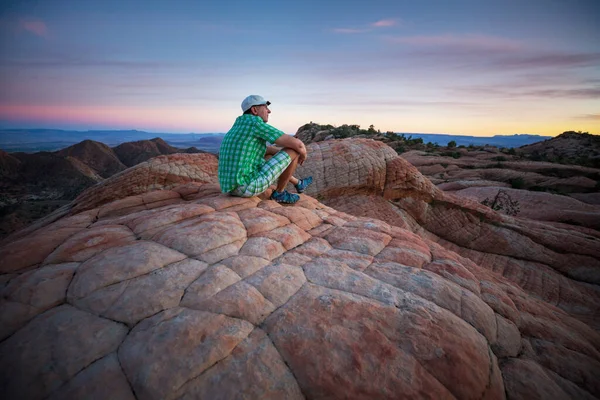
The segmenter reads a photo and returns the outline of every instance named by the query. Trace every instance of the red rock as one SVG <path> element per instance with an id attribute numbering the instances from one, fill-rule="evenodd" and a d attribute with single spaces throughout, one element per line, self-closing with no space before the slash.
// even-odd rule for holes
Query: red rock
<path id="1" fill-rule="evenodd" d="M 136 398 L 120 366 L 116 353 L 112 353 L 95 362 L 79 373 L 67 383 L 51 395 L 48 400 L 71 399 L 83 398 L 90 399 L 104 399 L 109 398 L 114 399 L 133 400 Z"/>
<path id="2" fill-rule="evenodd" d="M 189 171 L 212 167 L 205 165 L 186 166 L 183 159 L 167 157 L 137 176 L 126 170 L 122 176 L 85 194 L 70 210 L 55 215 L 3 243 L 0 311 L 0 395 L 9 398 L 118 397 L 163 398 L 238 396 L 266 398 L 485 398 L 489 399 L 562 397 L 577 399 L 598 396 L 596 378 L 600 357 L 598 269 L 600 265 L 599 233 L 590 229 L 503 216 L 476 202 L 441 192 L 382 144 L 361 140 L 309 145 L 316 162 L 302 167 L 323 174 L 313 190 L 328 206 L 304 194 L 297 204 L 283 206 L 263 196 L 247 200 L 219 194 L 214 174 L 205 181 L 175 186 Z M 53 252 L 56 260 L 86 260 L 69 264 L 41 264 Z M 131 173 L 131 197 L 118 186 Z M 77 205 L 94 206 L 78 215 Z"/>
<path id="3" fill-rule="evenodd" d="M 143 321 L 135 327 L 119 349 L 118 355 L 122 367 L 137 396 L 152 399 L 166 399 L 175 398 L 179 389 L 189 381 L 196 378 L 216 363 L 226 358 L 236 346 L 252 332 L 253 327 L 250 323 L 237 319 L 205 312 L 181 308 L 174 308 L 160 313 Z"/>
<path id="4" fill-rule="evenodd" d="M 0 344 L 0 395 L 4 398 L 17 398 L 42 399 L 49 395 L 94 361 L 115 351 L 127 334 L 127 329 L 124 325 L 94 316 L 67 305 L 61 305 L 38 316 L 22 329 Z"/>
<path id="5" fill-rule="evenodd" d="M 246 281 L 253 286 L 268 300 L 276 307 L 278 307 L 286 303 L 292 295 L 296 293 L 302 286 L 306 282 L 306 278 L 301 268 L 283 264 L 279 264 L 266 267 L 249 277 Z"/>
<path id="6" fill-rule="evenodd" d="M 108 225 L 82 231 L 74 235 L 67 240 L 48 256 L 44 261 L 45 264 L 52 264 L 68 262 L 82 262 L 105 250 L 116 246 L 125 245 L 134 242 L 135 238 L 132 232 L 127 228 L 117 225 L 112 226 Z"/>
<path id="7" fill-rule="evenodd" d="M 283 399 L 305 399 L 294 377 L 285 364 L 277 350 L 264 332 L 256 328 L 250 335 L 235 348 L 229 356 L 211 368 L 204 374 L 184 385 L 179 391 L 182 395 L 181 399 L 214 399 L 218 398 L 229 399 L 238 397 L 276 400 Z M 243 376 L 247 379 L 238 379 Z"/>
<path id="8" fill-rule="evenodd" d="M 238 214 L 249 236 L 252 236 L 264 231 L 270 231 L 276 228 L 289 224 L 289 220 L 288 219 L 272 213 L 260 208 L 251 208 L 239 212 Z"/>
<path id="9" fill-rule="evenodd" d="M 41 264 L 47 256 L 51 253 L 69 237 L 82 230 L 82 228 L 76 228 L 65 227 L 52 230 L 51 235 L 46 232 L 37 232 L 11 243 L 6 244 L 0 248 L 0 258 L 2 261 L 0 268 L 0 273 L 6 273 L 20 271 Z M 35 246 L 31 245 L 35 242 Z"/>
<path id="10" fill-rule="evenodd" d="M 233 213 L 219 213 L 217 216 L 210 213 L 179 224 L 172 225 L 168 228 L 155 235 L 152 240 L 177 250 L 192 257 L 245 238 L 247 234 L 237 214 Z"/>
<path id="11" fill-rule="evenodd" d="M 339 291 L 324 289 L 311 285 L 304 288 L 266 321 L 266 330 L 287 363 L 293 370 L 303 392 L 310 398 L 336 397 L 367 398 L 440 398 L 480 398 L 490 382 L 490 360 L 485 349 L 485 340 L 467 325 L 455 325 L 449 315 L 415 305 L 400 309 Z M 494 382 L 490 398 L 504 398 L 503 387 Z M 421 345 L 430 340 L 429 345 Z"/>
<path id="12" fill-rule="evenodd" d="M 216 174 L 218 162 L 215 156 L 207 153 L 199 154 L 176 154 L 165 156 L 159 156 L 137 165 L 107 179 L 102 183 L 87 190 L 78 196 L 74 202 L 73 213 L 79 212 L 97 207 L 108 202 L 153 190 L 164 189 L 170 189 L 180 184 L 193 181 L 207 183 L 216 183 Z"/>

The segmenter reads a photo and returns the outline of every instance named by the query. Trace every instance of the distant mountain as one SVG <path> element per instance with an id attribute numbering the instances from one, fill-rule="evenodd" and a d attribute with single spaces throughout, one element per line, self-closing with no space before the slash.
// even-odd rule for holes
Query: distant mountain
<path id="1" fill-rule="evenodd" d="M 109 177 L 118 172 L 125 170 L 127 167 L 119 158 L 110 147 L 102 143 L 90 140 L 84 140 L 84 141 L 59 151 L 54 154 L 65 157 L 74 157 L 91 168 L 103 178 Z"/>
<path id="2" fill-rule="evenodd" d="M 419 138 L 423 139 L 424 143 L 436 143 L 442 146 L 446 146 L 451 141 L 455 141 L 457 146 L 463 145 L 466 146 L 492 146 L 502 148 L 517 148 L 526 145 L 553 138 L 550 136 L 545 136 L 526 134 L 504 135 L 496 135 L 489 137 L 481 137 L 461 135 L 437 134 L 403 133 L 406 137 Z"/>
<path id="3" fill-rule="evenodd" d="M 109 146 L 116 146 L 123 143 L 132 142 L 160 137 L 169 145 L 178 148 L 196 147 L 201 150 L 214 153 L 218 153 L 218 148 L 224 134 L 218 133 L 195 134 L 151 133 L 142 131 L 132 130 L 98 131 L 73 131 L 46 129 L 6 129 L 0 131 L 0 149 L 9 152 L 22 152 L 57 151 L 85 140 L 90 140 L 103 143 Z"/>
<path id="4" fill-rule="evenodd" d="M 169 145 L 162 138 L 156 138 L 149 140 L 144 140 L 133 142 L 124 143 L 117 146 L 113 149 L 118 158 L 128 167 L 130 167 L 154 157 L 161 155 L 173 154 L 175 153 L 182 152 L 181 149 L 176 148 Z M 198 153 L 205 152 L 194 147 L 192 151 L 184 151 Z"/>
<path id="5" fill-rule="evenodd" d="M 22 130 L 12 129 L 10 130 L 0 130 L 0 149 L 9 152 L 20 151 L 24 152 L 53 151 L 59 150 L 87 139 L 103 143 L 109 146 L 117 146 L 123 143 L 132 142 L 160 137 L 169 145 L 178 148 L 185 148 L 194 147 L 217 155 L 224 133 L 209 133 L 203 134 L 191 133 L 187 134 L 155 133 L 133 130 L 99 131 L 74 131 L 43 129 Z M 470 146 L 468 145 L 481 146 L 486 145 L 509 148 L 522 146 L 553 138 L 548 136 L 526 134 L 506 135 L 497 135 L 489 137 L 424 133 L 405 133 L 405 137 L 419 138 L 423 139 L 424 143 L 430 142 L 445 146 L 451 141 L 455 141 L 458 145 Z M 312 126 L 316 129 L 323 129 L 332 125 L 307 124 L 297 130 L 300 131 Z"/>

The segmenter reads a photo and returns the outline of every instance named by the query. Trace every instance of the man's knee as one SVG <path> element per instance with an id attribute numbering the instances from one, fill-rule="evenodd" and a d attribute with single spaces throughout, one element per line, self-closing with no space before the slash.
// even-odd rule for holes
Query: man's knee
<path id="1" fill-rule="evenodd" d="M 285 151 L 289 155 L 292 160 L 295 160 L 299 155 L 300 154 L 296 151 L 290 148 L 284 148 L 283 151 Z"/>

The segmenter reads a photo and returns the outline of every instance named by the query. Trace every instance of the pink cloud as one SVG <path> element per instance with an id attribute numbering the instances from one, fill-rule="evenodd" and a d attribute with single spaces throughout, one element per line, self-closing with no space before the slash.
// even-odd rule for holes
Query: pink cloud
<path id="1" fill-rule="evenodd" d="M 373 28 L 377 28 L 388 27 L 396 25 L 396 21 L 392 19 L 384 19 L 375 22 L 371 24 L 366 28 L 333 28 L 333 32 L 337 33 L 348 34 L 353 34 L 369 32 L 373 30 Z"/>
<path id="2" fill-rule="evenodd" d="M 380 27 L 388 27 L 396 25 L 396 21 L 391 19 L 383 19 L 385 20 L 380 20 L 372 24 L 371 25 L 371 26 L 379 28 Z"/>
<path id="3" fill-rule="evenodd" d="M 29 19 L 27 20 L 23 20 L 19 21 L 20 29 L 27 31 L 41 37 L 45 37 L 48 32 L 46 24 L 42 20 L 34 19 Z"/>
<path id="4" fill-rule="evenodd" d="M 518 42 L 512 40 L 490 36 L 478 35 L 457 35 L 447 34 L 449 35 L 425 36 L 417 36 L 395 37 L 388 39 L 394 43 L 399 43 L 417 46 L 440 47 L 458 47 L 497 50 L 516 50 L 522 47 Z"/>

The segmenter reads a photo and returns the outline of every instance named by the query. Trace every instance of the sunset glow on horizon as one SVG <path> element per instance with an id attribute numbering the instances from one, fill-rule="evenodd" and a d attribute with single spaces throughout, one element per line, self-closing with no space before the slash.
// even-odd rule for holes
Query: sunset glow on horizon
<path id="1" fill-rule="evenodd" d="M 450 3 L 441 0 L 348 2 L 307 1 L 301 2 L 260 1 L 260 6 L 246 1 L 155 1 L 142 3 L 134 0 L 91 2 L 64 0 L 43 2 L 24 0 L 0 8 L 0 128 L 105 129 L 133 129 L 151 132 L 194 133 L 226 132 L 241 112 L 240 103 L 248 94 L 259 94 L 272 101 L 270 124 L 292 135 L 304 123 L 373 125 L 381 131 L 460 134 L 478 136 L 525 133 L 554 136 L 571 129 L 600 135 L 600 2 L 589 0 L 486 1 L 462 0 Z"/>

